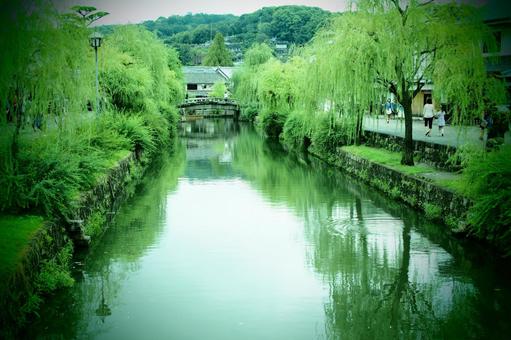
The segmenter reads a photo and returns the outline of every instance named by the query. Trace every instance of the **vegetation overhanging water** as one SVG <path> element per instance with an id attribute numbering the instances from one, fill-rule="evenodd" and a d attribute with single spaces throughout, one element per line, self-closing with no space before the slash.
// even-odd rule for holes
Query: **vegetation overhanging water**
<path id="1" fill-rule="evenodd" d="M 305 156 L 301 158 L 285 153 L 279 146 L 267 143 L 248 126 L 228 120 L 203 120 L 181 125 L 182 145 L 171 159 L 165 159 L 147 178 L 139 193 L 122 208 L 113 224 L 103 237 L 75 266 L 76 285 L 59 293 L 40 312 L 41 318 L 29 330 L 30 337 L 99 338 L 140 338 L 149 335 L 153 338 L 222 339 L 402 338 L 498 338 L 508 334 L 511 296 L 509 278 L 493 263 L 488 263 L 474 245 L 468 247 L 446 236 L 442 229 L 409 209 L 385 198 L 341 173 Z"/>

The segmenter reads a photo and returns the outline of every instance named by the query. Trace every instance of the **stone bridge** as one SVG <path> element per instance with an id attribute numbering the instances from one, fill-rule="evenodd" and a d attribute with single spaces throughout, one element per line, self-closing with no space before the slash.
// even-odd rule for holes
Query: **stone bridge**
<path id="1" fill-rule="evenodd" d="M 234 100 L 218 98 L 211 98 L 196 98 L 186 99 L 183 103 L 179 105 L 181 115 L 185 118 L 192 116 L 209 117 L 232 117 L 236 119 L 239 117 L 239 106 Z"/>

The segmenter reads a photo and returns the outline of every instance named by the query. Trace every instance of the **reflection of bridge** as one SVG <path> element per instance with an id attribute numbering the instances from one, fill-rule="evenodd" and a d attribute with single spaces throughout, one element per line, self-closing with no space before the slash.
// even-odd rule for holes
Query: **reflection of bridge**
<path id="1" fill-rule="evenodd" d="M 183 103 L 179 105 L 180 110 L 182 115 L 196 115 L 206 117 L 233 117 L 237 118 L 239 115 L 239 107 L 237 103 L 233 100 L 220 98 L 211 98 L 194 98 L 186 99 Z"/>

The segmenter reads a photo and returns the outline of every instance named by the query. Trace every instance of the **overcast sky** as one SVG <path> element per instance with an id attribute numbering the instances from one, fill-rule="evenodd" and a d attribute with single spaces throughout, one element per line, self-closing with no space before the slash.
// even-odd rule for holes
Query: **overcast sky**
<path id="1" fill-rule="evenodd" d="M 347 0 L 262 0 L 258 1 L 252 0 L 223 0 L 218 1 L 210 0 L 102 0 L 54 0 L 60 10 L 66 10 L 75 5 L 95 6 L 98 10 L 103 10 L 111 13 L 97 22 L 101 25 L 108 24 L 131 23 L 139 23 L 146 20 L 154 20 L 161 16 L 166 17 L 173 15 L 183 15 L 189 13 L 230 14 L 238 15 L 253 12 L 263 7 L 286 5 L 302 5 L 319 7 L 330 11 L 337 12 L 345 10 L 346 6 Z"/>

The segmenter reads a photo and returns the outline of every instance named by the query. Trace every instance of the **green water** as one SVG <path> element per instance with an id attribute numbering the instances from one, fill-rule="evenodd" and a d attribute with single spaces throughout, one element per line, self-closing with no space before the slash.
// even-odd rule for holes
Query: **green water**
<path id="1" fill-rule="evenodd" d="M 55 295 L 40 312 L 41 318 L 28 327 L 26 338 L 137 339 L 427 339 L 508 338 L 511 334 L 511 298 L 508 269 L 492 261 L 481 249 L 448 237 L 441 231 L 443 227 L 429 222 L 406 207 L 385 198 L 373 190 L 313 159 L 289 155 L 277 146 L 266 143 L 250 127 L 227 120 L 204 120 L 181 125 L 181 145 L 173 156 L 162 159 L 147 176 L 138 193 L 121 208 L 113 224 L 98 243 L 75 264 L 77 285 Z"/>

